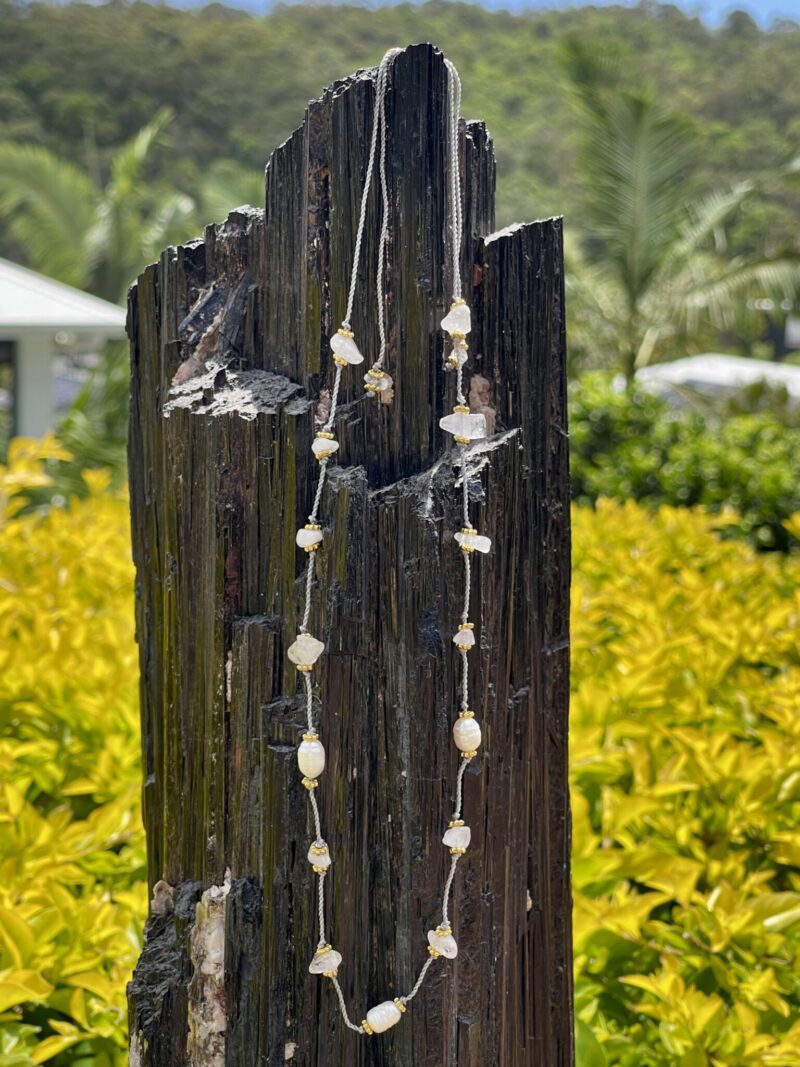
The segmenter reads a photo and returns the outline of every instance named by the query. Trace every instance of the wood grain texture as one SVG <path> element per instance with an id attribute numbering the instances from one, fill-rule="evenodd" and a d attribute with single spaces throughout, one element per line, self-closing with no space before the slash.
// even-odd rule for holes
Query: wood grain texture
<path id="1" fill-rule="evenodd" d="M 543 220 L 493 235 L 494 159 L 486 128 L 470 122 L 461 131 L 466 234 L 462 267 L 473 311 L 471 404 L 494 422 L 484 467 L 469 482 L 478 526 L 495 541 L 492 554 L 477 561 L 472 610 L 478 644 L 471 658 L 471 684 L 486 743 L 465 778 L 466 812 L 474 843 L 459 867 L 453 909 L 460 952 L 456 962 L 437 961 L 402 1024 L 381 1037 L 360 1038 L 343 1028 L 329 983 L 306 973 L 317 939 L 312 873 L 305 856 L 313 832 L 294 754 L 305 717 L 296 674 L 284 655 L 298 628 L 305 559 L 293 540 L 311 505 L 317 470 L 309 449 L 333 375 L 326 342 L 343 315 L 374 99 L 373 71 L 338 82 L 308 108 L 304 124 L 273 153 L 267 170 L 266 212 L 242 208 L 187 247 L 167 250 L 130 291 L 129 320 L 132 351 L 130 478 L 141 671 L 145 811 L 150 879 L 174 886 L 182 908 L 152 917 L 146 946 L 129 993 L 132 1030 L 142 1065 L 185 1064 L 187 901 L 230 873 L 225 942 L 225 1064 L 312 1067 L 569 1067 L 573 1063 L 567 766 L 569 513 L 561 221 Z M 440 320 L 448 303 L 450 267 L 445 258 L 446 75 L 440 52 L 421 44 L 399 55 L 387 101 L 392 240 L 389 252 L 389 368 L 396 382 L 393 404 L 363 396 L 359 367 L 347 374 L 337 425 L 341 449 L 322 498 L 326 531 L 311 627 L 329 646 L 314 676 L 328 763 L 317 794 L 334 863 L 329 882 L 331 939 L 345 958 L 339 977 L 356 1020 L 376 1001 L 408 991 L 426 955 L 426 930 L 435 925 L 449 858 L 442 844 L 458 761 L 449 731 L 458 706 L 454 632 L 463 580 L 461 557 L 451 536 L 461 524 L 452 468 L 438 420 L 453 404 L 454 381 L 443 373 Z M 376 354 L 374 271 L 378 228 L 374 195 L 366 228 L 364 270 L 352 326 L 368 360 Z"/>

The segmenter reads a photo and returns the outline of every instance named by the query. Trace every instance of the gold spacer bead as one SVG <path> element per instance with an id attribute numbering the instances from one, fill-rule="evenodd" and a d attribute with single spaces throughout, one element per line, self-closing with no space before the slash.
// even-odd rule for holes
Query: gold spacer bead
<path id="1" fill-rule="evenodd" d="M 457 644 L 456 646 L 459 651 L 466 652 L 470 651 L 473 646 L 466 644 Z"/>
<path id="2" fill-rule="evenodd" d="M 457 369 L 459 364 L 458 358 L 454 355 L 450 355 L 447 359 L 448 364 L 452 367 Z"/>
<path id="3" fill-rule="evenodd" d="M 323 431 L 321 430 L 316 433 L 316 437 L 327 440 L 334 440 L 334 433 L 327 431 Z"/>
<path id="4" fill-rule="evenodd" d="M 478 533 L 477 529 L 466 527 L 461 529 L 461 533 L 465 535 L 476 536 Z"/>
<path id="5" fill-rule="evenodd" d="M 320 955 L 332 951 L 332 945 L 326 944 L 318 947 L 315 954 Z"/>
<path id="6" fill-rule="evenodd" d="M 462 306 L 466 304 L 466 300 L 463 298 L 455 298 L 451 304 L 451 310 L 457 307 Z"/>
<path id="7" fill-rule="evenodd" d="M 462 629 L 474 630 L 475 624 L 472 622 L 462 622 L 459 628 Z"/>
<path id="8" fill-rule="evenodd" d="M 311 672 L 313 669 L 313 665 L 307 664 L 296 664 L 297 671 L 304 672 Z"/>
<path id="9" fill-rule="evenodd" d="M 454 439 L 458 444 L 463 445 L 470 445 L 470 439 L 459 435 L 454 435 Z"/>
<path id="10" fill-rule="evenodd" d="M 347 360 L 342 356 L 338 356 L 334 354 L 333 362 L 337 364 L 341 367 L 347 367 Z"/>
<path id="11" fill-rule="evenodd" d="M 475 552 L 475 547 L 467 545 L 461 545 L 461 551 L 467 554 L 471 554 Z"/>
<path id="12" fill-rule="evenodd" d="M 323 972 L 323 976 L 327 978 L 332 979 L 337 977 L 338 971 L 334 969 L 333 971 Z"/>
<path id="13" fill-rule="evenodd" d="M 327 868 L 323 866 L 313 865 L 312 869 L 315 874 L 322 875 L 327 873 Z"/>
<path id="14" fill-rule="evenodd" d="M 465 405 L 458 404 L 453 407 L 453 413 L 461 413 L 470 414 L 470 408 Z"/>
<path id="15" fill-rule="evenodd" d="M 457 331 L 453 331 L 450 335 L 454 340 L 461 341 L 465 340 L 466 334 Z"/>
<path id="16" fill-rule="evenodd" d="M 318 780 L 306 777 L 302 777 L 302 783 L 306 789 L 310 790 L 318 788 Z"/>
<path id="17" fill-rule="evenodd" d="M 334 449 L 330 451 L 318 452 L 316 455 L 317 460 L 321 462 L 324 458 L 325 460 L 334 454 Z"/>
<path id="18" fill-rule="evenodd" d="M 326 845 L 319 846 L 313 843 L 310 849 L 313 855 L 325 855 L 328 850 Z"/>
<path id="19" fill-rule="evenodd" d="M 319 734 L 311 732 L 313 733 L 305 733 L 301 736 L 303 741 L 315 741 L 319 740 Z"/>
<path id="20" fill-rule="evenodd" d="M 365 383 L 364 388 L 368 391 L 375 393 L 379 393 L 382 391 L 379 386 L 373 385 L 369 383 Z"/>
<path id="21" fill-rule="evenodd" d="M 337 331 L 338 334 L 348 339 L 351 339 L 355 336 L 353 332 L 340 327 Z"/>
<path id="22" fill-rule="evenodd" d="M 363 1019 L 361 1025 L 365 1034 L 372 1035 L 373 1031 L 366 1019 Z"/>
<path id="23" fill-rule="evenodd" d="M 304 526 L 304 529 L 310 531 L 319 531 L 322 527 L 316 523 L 309 523 Z"/>
<path id="24" fill-rule="evenodd" d="M 449 828 L 462 826 L 466 824 L 463 819 L 456 819 L 449 822 Z"/>
<path id="25" fill-rule="evenodd" d="M 470 751 L 462 751 L 461 756 L 465 759 L 469 759 L 477 757 L 477 750 L 472 750 Z"/>
<path id="26" fill-rule="evenodd" d="M 474 710 L 463 710 L 459 712 L 459 718 L 466 719 L 470 719 L 475 717 L 475 713 Z"/>
<path id="27" fill-rule="evenodd" d="M 320 548 L 320 543 L 316 543 L 308 546 L 304 546 L 304 550 L 308 555 L 315 552 Z"/>
<path id="28" fill-rule="evenodd" d="M 451 855 L 464 855 L 466 851 L 466 848 L 457 847 L 453 847 L 449 850 Z"/>
<path id="29" fill-rule="evenodd" d="M 406 1013 L 407 1009 L 405 1005 L 400 998 L 394 998 L 393 1002 L 398 1009 L 402 1014 Z"/>
<path id="30" fill-rule="evenodd" d="M 433 958 L 438 958 L 442 955 L 440 951 L 433 947 L 434 946 L 428 945 L 428 951 L 429 955 Z"/>
<path id="31" fill-rule="evenodd" d="M 385 373 L 381 370 L 370 369 L 367 373 L 369 377 L 372 377 L 376 379 L 380 379 L 384 377 Z"/>
<path id="32" fill-rule="evenodd" d="M 441 925 L 436 928 L 436 934 L 443 937 L 452 935 L 452 929 L 449 925 L 447 926 L 441 926 Z"/>

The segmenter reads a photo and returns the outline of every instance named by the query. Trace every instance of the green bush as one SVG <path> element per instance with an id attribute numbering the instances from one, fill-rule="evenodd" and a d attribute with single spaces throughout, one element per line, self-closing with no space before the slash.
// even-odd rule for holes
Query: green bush
<path id="1" fill-rule="evenodd" d="M 610 375 L 595 372 L 573 382 L 570 394 L 570 437 L 573 496 L 581 503 L 593 503 L 600 497 L 639 501 L 649 505 L 700 505 L 717 514 L 731 508 L 738 513 L 725 528 L 727 535 L 744 537 L 761 548 L 786 550 L 791 537 L 782 523 L 800 508 L 800 428 L 778 410 L 736 414 L 723 411 L 677 410 L 639 387 L 616 388 Z"/>

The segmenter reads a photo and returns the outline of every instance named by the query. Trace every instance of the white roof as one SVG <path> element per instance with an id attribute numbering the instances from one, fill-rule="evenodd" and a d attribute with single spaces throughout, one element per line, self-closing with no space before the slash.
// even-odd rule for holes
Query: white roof
<path id="1" fill-rule="evenodd" d="M 126 317 L 125 309 L 109 302 L 0 258 L 0 339 L 8 339 L 16 333 L 36 329 L 52 331 L 65 330 L 90 330 L 109 339 L 123 337 Z"/>
<path id="2" fill-rule="evenodd" d="M 708 353 L 642 368 L 636 374 L 637 381 L 656 392 L 670 391 L 670 387 L 682 387 L 709 394 L 729 394 L 763 380 L 770 385 L 784 387 L 791 398 L 800 400 L 800 366 L 770 362 L 744 357 L 721 354 Z"/>

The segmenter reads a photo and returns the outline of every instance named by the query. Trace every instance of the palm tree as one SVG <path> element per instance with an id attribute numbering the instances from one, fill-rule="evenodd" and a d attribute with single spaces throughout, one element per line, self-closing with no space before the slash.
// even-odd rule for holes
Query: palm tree
<path id="1" fill-rule="evenodd" d="M 731 255 L 725 239 L 725 228 L 748 200 L 763 192 L 770 183 L 798 169 L 794 160 L 779 172 L 756 177 L 728 190 L 716 190 L 695 204 L 686 204 L 686 190 L 696 148 L 688 121 L 660 106 L 647 90 L 622 88 L 620 63 L 573 39 L 566 45 L 562 57 L 571 94 L 581 119 L 581 144 L 578 161 L 586 189 L 586 213 L 592 234 L 586 242 L 567 244 L 567 281 L 577 314 L 579 344 L 596 330 L 612 348 L 629 381 L 637 368 L 666 357 L 679 339 L 690 342 L 722 330 L 736 330 L 748 313 L 748 297 L 770 297 L 775 305 L 795 298 L 800 286 L 800 264 L 790 251 L 774 255 Z"/>
<path id="2" fill-rule="evenodd" d="M 0 143 L 0 215 L 6 219 L 11 234 L 25 250 L 32 268 L 116 302 L 123 300 L 130 281 L 168 243 L 188 237 L 194 229 L 194 201 L 187 195 L 145 182 L 145 170 L 153 149 L 172 116 L 165 108 L 112 156 L 107 183 L 98 183 L 84 171 L 42 147 L 10 142 Z"/>

